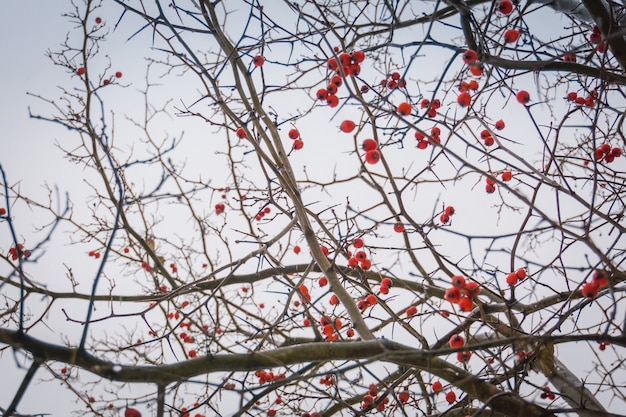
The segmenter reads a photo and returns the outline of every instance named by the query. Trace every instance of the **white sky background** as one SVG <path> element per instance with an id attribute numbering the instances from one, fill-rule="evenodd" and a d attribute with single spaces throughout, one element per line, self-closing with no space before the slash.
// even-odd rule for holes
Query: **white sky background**
<path id="1" fill-rule="evenodd" d="M 45 54 L 48 49 L 56 50 L 72 26 L 60 14 L 68 9 L 68 3 L 59 1 L 38 2 L 35 8 L 29 2 L 9 1 L 4 4 L 1 51 L 4 58 L 0 63 L 0 116 L 3 129 L 0 138 L 0 161 L 11 185 L 19 181 L 24 194 L 41 198 L 47 193 L 40 185 L 58 186 L 61 192 L 71 191 L 77 212 L 85 214 L 82 205 L 89 201 L 85 196 L 90 194 L 81 175 L 93 176 L 65 160 L 55 143 L 71 142 L 72 132 L 51 123 L 29 119 L 28 106 L 37 114 L 48 116 L 52 110 L 48 105 L 25 93 L 30 92 L 51 99 L 59 98 L 58 84 L 69 88 L 80 85 L 65 69 L 53 66 Z M 296 123 L 305 140 L 305 149 L 290 158 L 298 175 L 306 165 L 308 172 L 328 171 L 325 180 L 330 180 L 332 171 L 341 172 L 357 165 L 354 157 L 343 163 L 351 148 L 351 136 L 339 132 L 337 127 L 344 118 L 358 119 L 358 111 L 347 108 L 328 123 L 335 110 L 324 108 L 316 110 L 317 115 Z M 129 86 L 125 89 L 113 86 L 102 93 L 107 105 L 115 112 L 121 127 L 123 115 L 142 112 L 141 97 L 135 93 L 145 87 L 145 68 L 143 57 L 148 54 L 149 31 L 126 43 L 126 39 L 138 26 L 130 15 L 103 45 L 111 60 L 111 72 L 120 71 L 124 73 L 121 83 Z M 458 207 L 453 224 L 456 230 L 478 233 L 489 227 L 508 232 L 506 216 L 498 219 L 491 197 L 484 194 L 484 182 L 477 177 L 466 181 L 467 187 L 435 192 L 422 199 L 420 189 L 415 207 L 416 217 L 422 218 L 435 213 L 444 202 Z M 189 150 L 189 169 L 198 169 L 217 183 L 227 181 L 222 165 L 213 163 L 211 140 L 224 140 L 204 124 L 188 119 L 174 119 L 161 119 L 156 134 L 167 128 L 169 137 L 179 136 L 185 129 L 185 142 L 181 151 Z M 35 381 L 18 410 L 24 412 L 42 412 L 42 403 L 46 403 L 45 411 L 54 416 L 65 416 L 67 411 L 66 401 L 73 401 L 73 395 L 62 389 L 52 389 L 59 384 L 40 384 Z M 68 246 L 47 245 L 46 262 L 32 269 L 47 274 L 44 280 L 52 287 L 67 288 L 62 261 L 67 258 Z M 516 132 L 527 132 L 528 119 L 521 109 L 518 114 L 493 115 L 494 121 L 503 117 L 508 125 L 503 134 L 521 141 Z M 387 158 L 395 162 L 407 157 L 413 159 L 415 164 L 425 164 L 431 151 L 417 151 L 410 136 L 407 149 L 389 152 Z M 332 190 L 331 200 L 342 205 L 348 195 L 355 206 L 367 204 L 367 196 L 338 187 Z M 72 261 L 75 272 L 93 277 L 96 265 L 82 250 L 72 249 L 72 256 L 83 256 L 85 261 Z M 30 226 L 45 224 L 49 219 L 23 217 L 16 221 L 19 236 L 30 237 Z M 0 358 L 0 372 L 4 375 L 16 375 L 14 381 L 21 381 L 13 359 L 6 351 Z M 563 350 L 558 355 L 565 363 L 575 368 L 579 363 L 580 353 Z M 7 405 L 18 384 L 2 384 L 6 387 L 0 390 L 0 404 Z M 51 321 L 71 334 L 77 328 L 65 324 L 58 309 L 51 312 Z M 120 129 L 115 132 L 120 143 L 127 145 L 138 132 Z M 185 102 L 193 101 L 194 91 L 182 85 L 172 88 L 187 95 Z M 156 88 L 156 98 L 163 101 L 172 90 L 167 86 Z M 109 28 L 118 16 L 104 11 L 100 15 Z M 268 51 L 265 69 L 267 78 L 278 75 L 271 68 L 271 55 Z M 536 95 L 532 79 L 529 75 L 524 86 L 532 95 Z M 311 104 L 295 99 L 293 105 L 295 115 L 299 106 L 306 108 Z M 7 239 L 4 228 L 0 233 L 0 247 L 4 250 Z M 303 193 L 310 203 L 324 197 Z M 77 317 L 82 317 L 84 307 L 81 303 L 76 312 Z M 529 159 L 535 160 L 539 157 L 529 149 Z M 337 158 L 329 157 L 329 149 L 339 154 Z M 146 178 L 146 189 L 150 188 L 153 178 Z M 536 23 L 545 29 L 551 21 Z M 507 269 L 507 258 L 503 257 L 502 269 Z M 50 379 L 42 369 L 38 377 Z M 368 75 L 378 80 L 381 76 L 372 72 Z M 191 156 L 204 155 L 199 162 Z M 541 113 L 541 107 L 534 107 L 535 114 Z M 47 334 L 52 340 L 62 335 Z M 395 70 L 403 71 L 398 60 Z M 176 229 L 178 225 L 170 222 L 167 226 Z M 450 103 L 455 97 L 454 92 L 447 99 Z M 211 209 L 215 202 L 209 202 L 206 209 Z M 57 257 L 57 265 L 48 261 Z M 572 259 L 584 266 L 582 259 Z M 615 163 L 624 167 L 623 159 Z M 445 161 L 440 158 L 437 163 L 444 165 Z M 385 257 L 382 249 L 377 257 Z M 546 19 L 555 18 L 546 12 Z M 397 104 L 399 97 L 391 101 Z M 424 124 L 428 130 L 432 124 Z"/>

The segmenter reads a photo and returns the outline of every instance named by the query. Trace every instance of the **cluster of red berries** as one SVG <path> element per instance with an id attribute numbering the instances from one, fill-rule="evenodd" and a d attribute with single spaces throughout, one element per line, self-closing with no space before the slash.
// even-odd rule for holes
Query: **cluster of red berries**
<path id="1" fill-rule="evenodd" d="M 327 62 L 327 68 L 335 73 L 325 88 L 318 89 L 316 93 L 317 99 L 325 102 L 331 107 L 335 107 L 339 104 L 339 100 L 337 96 L 338 89 L 343 85 L 343 76 L 357 76 L 360 72 L 360 64 L 365 60 L 365 53 L 362 51 L 354 51 L 351 53 L 344 52 L 338 55 L 338 59 L 334 57 L 330 58 Z M 337 47 L 334 52 L 338 52 Z"/>
<path id="2" fill-rule="evenodd" d="M 385 88 L 392 90 L 396 88 L 403 88 L 406 86 L 406 82 L 401 76 L 398 72 L 392 72 L 389 76 L 389 80 L 385 79 L 381 80 L 380 85 Z"/>
<path id="3" fill-rule="evenodd" d="M 447 206 L 444 210 L 444 211 L 440 216 L 440 220 L 442 224 L 446 224 L 450 222 L 451 217 L 456 213 L 455 208 L 452 206 Z"/>
<path id="4" fill-rule="evenodd" d="M 172 273 L 176 274 L 178 271 L 177 267 L 175 263 L 170 263 L 169 267 L 171 268 L 172 272 Z M 182 304 L 187 303 L 188 305 L 188 302 L 186 301 Z"/>
<path id="5" fill-rule="evenodd" d="M 274 372 L 273 371 L 267 372 L 264 370 L 258 370 L 256 371 L 255 372 L 255 376 L 260 379 L 259 380 L 259 384 L 264 384 L 268 382 L 276 381 L 281 380 L 286 378 L 286 374 L 283 373 L 279 374 L 274 374 Z"/>
<path id="6" fill-rule="evenodd" d="M 484 141 L 484 145 L 488 147 L 492 146 L 495 142 L 495 140 L 492 135 L 491 132 L 487 129 L 483 129 L 480 134 L 481 139 Z"/>
<path id="7" fill-rule="evenodd" d="M 595 154 L 596 160 L 599 162 L 603 161 L 607 163 L 610 163 L 614 161 L 614 159 L 620 157 L 622 153 L 620 148 L 616 147 L 611 148 L 611 147 L 608 143 L 604 143 L 596 149 Z"/>
<path id="8" fill-rule="evenodd" d="M 217 203 L 216 205 L 215 203 L 215 211 L 217 215 L 224 213 L 225 209 L 225 204 L 221 203 Z"/>
<path id="9" fill-rule="evenodd" d="M 288 137 L 293 141 L 292 149 L 295 150 L 299 150 L 303 148 L 304 144 L 304 143 L 300 137 L 299 129 L 293 128 L 291 129 L 290 129 L 288 133 Z"/>
<path id="10" fill-rule="evenodd" d="M 88 252 L 88 254 L 89 257 L 94 257 L 95 259 L 99 259 L 101 257 L 101 253 L 98 251 L 92 251 L 94 250 Z"/>
<path id="11" fill-rule="evenodd" d="M 258 221 L 262 220 L 263 218 L 271 212 L 271 208 L 268 206 L 266 206 L 266 207 L 259 211 L 255 217 L 255 220 Z"/>
<path id="12" fill-rule="evenodd" d="M 579 94 L 573 91 L 568 93 L 567 100 L 572 102 L 579 106 L 594 107 L 599 96 L 597 90 L 591 90 L 586 97 L 577 95 Z"/>
<path id="13" fill-rule="evenodd" d="M 389 398 L 387 396 L 381 397 L 379 393 L 378 387 L 373 382 L 369 387 L 368 393 L 364 396 L 361 405 L 361 409 L 364 410 L 374 407 L 380 411 L 384 411 L 386 407 L 389 402 Z"/>
<path id="14" fill-rule="evenodd" d="M 389 289 L 393 286 L 393 283 L 391 279 L 387 277 L 386 277 L 381 280 L 379 291 L 382 295 L 386 295 L 389 293 Z"/>
<path id="15" fill-rule="evenodd" d="M 370 164 L 375 164 L 379 161 L 381 156 L 378 147 L 378 142 L 374 139 L 369 138 L 363 141 L 361 146 L 363 151 L 365 152 L 365 161 Z"/>
<path id="16" fill-rule="evenodd" d="M 544 399 L 554 400 L 555 398 L 555 394 L 552 392 L 551 391 L 549 386 L 546 386 L 542 388 L 542 392 L 540 395 L 541 398 Z"/>
<path id="17" fill-rule="evenodd" d="M 515 286 L 518 282 L 526 278 L 527 276 L 526 270 L 522 268 L 520 268 L 520 269 L 507 275 L 506 280 L 507 284 L 511 286 Z"/>
<path id="18" fill-rule="evenodd" d="M 348 266 L 355 268 L 359 267 L 364 270 L 370 270 L 372 263 L 367 254 L 364 250 L 359 250 L 352 256 L 348 260 Z"/>
<path id="19" fill-rule="evenodd" d="M 420 103 L 420 107 L 427 110 L 427 116 L 431 118 L 435 118 L 437 114 L 437 110 L 441 107 L 441 103 L 439 99 L 436 98 L 432 100 L 432 103 L 429 99 L 423 98 Z"/>
<path id="20" fill-rule="evenodd" d="M 587 298 L 592 299 L 596 297 L 600 289 L 608 285 L 608 279 L 607 275 L 605 271 L 601 271 L 595 270 L 592 276 L 592 281 L 586 283 L 582 286 L 581 291 L 582 295 Z"/>
<path id="21" fill-rule="evenodd" d="M 486 184 L 485 189 L 488 194 L 491 194 L 495 192 L 496 188 L 496 184 L 495 179 L 489 176 L 487 177 L 486 178 Z"/>
<path id="22" fill-rule="evenodd" d="M 27 258 L 31 256 L 31 251 L 29 250 L 24 250 L 24 248 L 23 244 L 17 244 L 17 246 L 9 248 L 9 254 L 12 260 L 17 260 L 21 255 L 25 258 Z"/>
<path id="23" fill-rule="evenodd" d="M 372 307 L 377 304 L 378 299 L 376 295 L 374 294 L 370 294 L 365 297 L 366 298 L 359 300 L 357 303 L 357 307 L 362 311 L 360 312 L 364 312 L 367 308 Z"/>
<path id="24" fill-rule="evenodd" d="M 456 334 L 450 337 L 449 342 L 450 347 L 455 349 L 465 346 L 465 339 L 461 334 Z M 469 351 L 458 351 L 457 354 L 457 360 L 462 363 L 468 362 L 471 357 L 472 353 Z"/>
<path id="25" fill-rule="evenodd" d="M 141 266 L 146 272 L 150 272 L 151 271 L 151 267 L 146 261 L 142 261 Z"/>
<path id="26" fill-rule="evenodd" d="M 452 287 L 448 288 L 443 297 L 448 301 L 459 306 L 460 310 L 467 313 L 473 309 L 474 299 L 480 292 L 480 287 L 475 281 L 467 280 L 462 276 L 458 275 L 452 277 Z"/>
<path id="27" fill-rule="evenodd" d="M 425 135 L 418 131 L 415 132 L 414 136 L 418 141 L 417 145 L 418 149 L 426 149 L 430 143 L 440 143 L 441 141 L 440 137 L 441 131 L 439 127 L 436 126 L 431 129 L 430 135 L 426 139 Z"/>
<path id="28" fill-rule="evenodd" d="M 180 333 L 180 337 L 183 341 L 185 343 L 192 343 L 196 340 L 194 338 L 185 332 L 184 331 Z"/>
<path id="29" fill-rule="evenodd" d="M 341 319 L 337 317 L 334 321 L 326 316 L 321 316 L 320 323 L 322 327 L 322 331 L 326 338 L 325 340 L 328 342 L 331 342 L 338 339 L 339 337 L 338 331 L 342 328 L 343 324 Z"/>

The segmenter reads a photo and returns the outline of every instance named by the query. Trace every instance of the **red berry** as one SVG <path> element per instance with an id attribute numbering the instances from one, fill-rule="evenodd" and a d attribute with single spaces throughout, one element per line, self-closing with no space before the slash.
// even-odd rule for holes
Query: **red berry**
<path id="1" fill-rule="evenodd" d="M 507 182 L 511 180 L 512 178 L 512 172 L 510 171 L 506 171 L 502 173 L 502 180 L 505 182 Z"/>
<path id="2" fill-rule="evenodd" d="M 492 146 L 495 142 L 494 138 L 491 136 L 489 136 L 485 138 L 484 141 L 485 146 L 489 147 Z"/>
<path id="3" fill-rule="evenodd" d="M 461 297 L 458 302 L 458 305 L 461 311 L 466 312 L 468 312 L 472 311 L 473 307 L 473 302 L 471 298 L 467 297 Z"/>
<path id="4" fill-rule="evenodd" d="M 260 55 L 258 55 L 254 57 L 252 61 L 254 65 L 254 66 L 259 67 L 263 65 L 265 60 L 264 61 L 264 57 Z"/>
<path id="5" fill-rule="evenodd" d="M 364 245 L 364 243 L 362 239 L 360 238 L 355 238 L 353 242 L 353 246 L 358 249 L 358 248 L 362 248 Z"/>
<path id="6" fill-rule="evenodd" d="M 572 54 L 565 54 L 563 58 L 564 62 L 574 62 L 574 64 L 577 60 L 576 55 Z"/>
<path id="7" fill-rule="evenodd" d="M 439 381 L 435 381 L 432 385 L 432 391 L 436 393 L 442 391 L 443 387 L 441 382 Z"/>
<path id="8" fill-rule="evenodd" d="M 83 67 L 79 67 L 77 70 L 77 73 L 80 75 L 84 75 L 86 71 L 87 70 Z"/>
<path id="9" fill-rule="evenodd" d="M 6 215 L 7 212 L 5 208 L 1 207 L 0 208 L 0 216 L 2 216 Z"/>
<path id="10" fill-rule="evenodd" d="M 386 277 L 381 280 L 381 286 L 387 287 L 389 288 L 393 286 L 393 283 L 391 279 L 387 277 Z"/>
<path id="11" fill-rule="evenodd" d="M 300 135 L 298 130 L 294 128 L 294 129 L 289 130 L 288 135 L 290 139 L 294 140 L 298 139 Z"/>
<path id="12" fill-rule="evenodd" d="M 527 277 L 526 270 L 522 268 L 521 268 L 515 272 L 515 273 L 517 277 L 521 280 L 522 280 Z"/>
<path id="13" fill-rule="evenodd" d="M 581 290 L 582 295 L 587 298 L 591 299 L 595 298 L 598 294 L 599 288 L 597 283 L 595 282 L 589 282 L 585 284 L 584 284 Z"/>
<path id="14" fill-rule="evenodd" d="M 115 73 L 115 77 L 117 78 L 121 78 L 122 76 L 122 72 L 118 71 Z"/>
<path id="15" fill-rule="evenodd" d="M 497 5 L 497 11 L 504 15 L 508 15 L 512 12 L 513 8 L 513 3 L 509 0 L 500 0 Z"/>
<path id="16" fill-rule="evenodd" d="M 236 131 L 236 135 L 241 139 L 243 139 L 247 137 L 247 135 L 245 130 L 243 127 L 239 127 Z"/>
<path id="17" fill-rule="evenodd" d="M 354 336 L 355 334 L 355 332 L 353 328 L 349 328 L 346 332 L 346 336 L 350 338 Z"/>
<path id="18" fill-rule="evenodd" d="M 478 77 L 482 76 L 484 71 L 484 68 L 482 64 L 472 64 L 469 66 L 469 70 L 472 75 Z"/>
<path id="19" fill-rule="evenodd" d="M 304 144 L 302 140 L 298 139 L 293 142 L 293 148 L 294 150 L 298 150 L 302 149 Z"/>
<path id="20" fill-rule="evenodd" d="M 400 233 L 401 233 L 405 230 L 405 226 L 400 222 L 396 222 L 393 227 L 395 232 Z"/>
<path id="21" fill-rule="evenodd" d="M 372 294 L 369 294 L 366 298 L 366 302 L 367 302 L 369 306 L 373 306 L 377 303 L 377 299 L 376 295 Z"/>
<path id="22" fill-rule="evenodd" d="M 365 139 L 362 143 L 362 147 L 363 151 L 367 152 L 372 150 L 376 150 L 378 146 L 377 141 L 373 139 Z"/>
<path id="23" fill-rule="evenodd" d="M 511 273 L 507 275 L 506 280 L 507 284 L 514 286 L 517 284 L 518 280 L 518 278 L 516 274 L 515 273 Z"/>
<path id="24" fill-rule="evenodd" d="M 463 53 L 462 58 L 464 63 L 468 65 L 475 63 L 477 60 L 477 55 L 476 51 L 469 49 Z"/>
<path id="25" fill-rule="evenodd" d="M 376 164 L 380 159 L 380 152 L 376 149 L 372 149 L 374 150 L 369 150 L 366 152 L 365 159 L 367 163 L 372 164 Z"/>
<path id="26" fill-rule="evenodd" d="M 472 352 L 468 351 L 464 351 L 466 352 L 457 352 L 457 360 L 462 363 L 466 363 L 469 362 L 470 358 L 471 358 Z"/>
<path id="27" fill-rule="evenodd" d="M 529 103 L 530 101 L 530 96 L 528 92 L 524 90 L 520 90 L 516 95 L 516 98 L 518 102 L 525 105 Z"/>
<path id="28" fill-rule="evenodd" d="M 402 391 L 398 394 L 398 398 L 401 402 L 406 403 L 408 402 L 410 398 L 410 394 L 409 391 L 405 390 L 403 391 Z"/>
<path id="29" fill-rule="evenodd" d="M 301 250 L 300 246 L 296 245 L 295 247 L 294 245 L 293 251 L 295 254 L 299 254 L 301 251 Z"/>
<path id="30" fill-rule="evenodd" d="M 95 19 L 95 23 L 97 24 L 101 24 L 102 23 L 102 19 L 100 17 L 96 17 Z"/>
<path id="31" fill-rule="evenodd" d="M 505 125 L 504 121 L 500 119 L 495 124 L 495 129 L 498 130 L 503 130 L 505 126 Z"/>
<path id="32" fill-rule="evenodd" d="M 494 193 L 496 189 L 495 185 L 491 184 L 487 184 L 485 188 L 487 193 L 490 194 Z"/>
<path id="33" fill-rule="evenodd" d="M 124 413 L 124 417 L 140 417 L 142 416 L 140 412 L 137 410 L 133 408 L 126 408 Z"/>
<path id="34" fill-rule="evenodd" d="M 318 89 L 316 93 L 316 97 L 320 100 L 324 101 L 327 99 L 328 95 L 328 93 L 326 89 L 322 88 L 320 89 Z"/>
<path id="35" fill-rule="evenodd" d="M 417 310 L 416 306 L 409 306 L 406 311 L 406 315 L 410 317 L 414 316 L 417 314 Z"/>
<path id="36" fill-rule="evenodd" d="M 457 275 L 452 277 L 452 285 L 455 287 L 460 289 L 465 287 L 466 283 L 466 281 L 464 277 L 460 275 Z"/>
<path id="37" fill-rule="evenodd" d="M 359 63 L 363 62 L 365 58 L 365 53 L 362 51 L 353 51 L 351 54 L 352 60 L 353 62 L 358 64 Z"/>
<path id="38" fill-rule="evenodd" d="M 452 287 L 447 289 L 444 295 L 444 298 L 448 301 L 452 303 L 456 303 L 460 300 L 461 296 L 461 293 L 459 289 L 455 287 Z"/>
<path id="39" fill-rule="evenodd" d="M 341 123 L 340 127 L 341 131 L 342 131 L 345 133 L 349 133 L 353 131 L 355 129 L 356 125 L 353 121 L 349 120 L 345 120 Z"/>
<path id="40" fill-rule="evenodd" d="M 465 344 L 465 340 L 463 336 L 459 334 L 458 334 L 451 336 L 449 340 L 449 344 L 451 348 L 456 348 L 463 347 Z"/>
<path id="41" fill-rule="evenodd" d="M 505 31 L 504 35 L 504 39 L 506 43 L 513 43 L 517 41 L 519 39 L 520 35 L 519 31 L 515 29 L 509 29 Z"/>
<path id="42" fill-rule="evenodd" d="M 318 283 L 320 287 L 323 287 L 327 285 L 328 283 L 328 279 L 324 276 L 323 276 L 319 278 Z"/>
<path id="43" fill-rule="evenodd" d="M 453 404 L 456 400 L 456 394 L 452 391 L 450 391 L 446 393 L 446 400 L 449 404 Z"/>
<path id="44" fill-rule="evenodd" d="M 409 103 L 405 102 L 398 104 L 397 109 L 398 113 L 404 116 L 410 115 L 411 113 L 411 106 Z"/>
<path id="45" fill-rule="evenodd" d="M 462 92 L 457 98 L 457 103 L 462 107 L 466 107 L 470 105 L 471 103 L 471 95 L 467 92 Z"/>

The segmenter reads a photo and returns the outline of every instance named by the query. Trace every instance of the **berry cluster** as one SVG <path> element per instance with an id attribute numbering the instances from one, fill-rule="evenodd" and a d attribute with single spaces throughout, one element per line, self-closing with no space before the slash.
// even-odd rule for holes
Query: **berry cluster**
<path id="1" fill-rule="evenodd" d="M 447 206 L 444 210 L 444 211 L 440 216 L 440 220 L 442 224 L 447 224 L 455 213 L 456 212 L 454 207 L 452 206 Z"/>
<path id="2" fill-rule="evenodd" d="M 511 286 L 515 286 L 518 282 L 526 278 L 527 274 L 526 275 L 526 270 L 522 268 L 520 268 L 520 269 L 507 275 L 506 280 L 507 284 Z"/>
<path id="3" fill-rule="evenodd" d="M 365 60 L 365 53 L 362 51 L 353 51 L 352 53 L 342 52 L 337 58 L 333 57 L 327 61 L 327 68 L 335 73 L 325 88 L 317 89 L 316 96 L 318 100 L 326 102 L 331 107 L 336 107 L 339 103 L 339 99 L 337 96 L 338 89 L 343 85 L 343 76 L 357 76 L 360 72 L 360 64 Z"/>
<path id="4" fill-rule="evenodd" d="M 592 299 L 596 297 L 600 289 L 608 285 L 608 278 L 606 272 L 595 270 L 592 276 L 592 281 L 586 283 L 582 286 L 581 291 L 582 295 L 588 299 Z"/>
<path id="5" fill-rule="evenodd" d="M 619 158 L 622 154 L 621 149 L 616 147 L 611 148 L 611 147 L 608 143 L 604 143 L 595 150 L 595 156 L 597 161 L 600 162 L 605 161 L 603 162 L 609 163 L 613 162 L 615 158 Z"/>
<path id="6" fill-rule="evenodd" d="M 459 306 L 460 310 L 467 313 L 473 309 L 474 299 L 480 292 L 479 284 L 474 281 L 467 280 L 462 276 L 458 275 L 452 277 L 452 287 L 448 288 L 443 297 L 448 301 Z"/>
<path id="7" fill-rule="evenodd" d="M 10 256 L 12 260 L 16 260 L 20 258 L 21 255 L 25 259 L 30 257 L 31 255 L 31 251 L 29 250 L 24 250 L 24 248 L 23 244 L 17 244 L 17 246 L 11 247 L 9 250 L 9 256 Z"/>

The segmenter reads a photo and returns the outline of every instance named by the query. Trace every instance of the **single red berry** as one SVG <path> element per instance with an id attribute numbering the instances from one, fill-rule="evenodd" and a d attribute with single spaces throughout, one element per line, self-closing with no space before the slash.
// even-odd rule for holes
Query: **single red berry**
<path id="1" fill-rule="evenodd" d="M 395 232 L 400 233 L 401 233 L 405 230 L 405 226 L 400 222 L 396 222 L 393 227 Z"/>
<path id="2" fill-rule="evenodd" d="M 481 77 L 483 74 L 484 70 L 484 66 L 481 64 L 472 64 L 469 66 L 469 70 L 472 75 L 476 77 Z"/>
<path id="3" fill-rule="evenodd" d="M 495 125 L 495 129 L 498 130 L 503 130 L 505 128 L 505 124 L 503 120 L 499 119 L 501 120 L 496 121 Z"/>
<path id="4" fill-rule="evenodd" d="M 387 287 L 389 288 L 393 286 L 393 283 L 391 279 L 387 277 L 386 277 L 381 280 L 381 286 Z"/>
<path id="5" fill-rule="evenodd" d="M 304 144 L 302 140 L 298 139 L 296 139 L 293 143 L 293 148 L 294 150 L 298 150 L 302 149 Z"/>
<path id="6" fill-rule="evenodd" d="M 410 394 L 409 391 L 405 390 L 404 390 L 399 393 L 398 394 L 398 398 L 401 402 L 406 403 L 408 402 L 410 398 Z"/>
<path id="7" fill-rule="evenodd" d="M 469 83 L 469 89 L 473 91 L 474 91 L 478 90 L 479 86 L 478 81 L 474 80 L 471 80 Z"/>
<path id="8" fill-rule="evenodd" d="M 295 254 L 299 254 L 301 251 L 301 250 L 300 246 L 296 245 L 295 247 L 294 245 L 293 251 Z"/>
<path id="9" fill-rule="evenodd" d="M 332 108 L 336 107 L 339 103 L 339 100 L 337 96 L 329 93 L 329 95 L 327 98 L 327 104 Z"/>
<path id="10" fill-rule="evenodd" d="M 349 120 L 345 120 L 341 123 L 340 127 L 341 131 L 345 133 L 349 133 L 353 131 L 355 129 L 356 125 L 353 121 Z"/>
<path id="11" fill-rule="evenodd" d="M 365 260 L 360 261 L 360 265 L 361 269 L 365 270 L 369 270 L 371 267 L 371 260 L 367 259 L 363 259 Z"/>
<path id="12" fill-rule="evenodd" d="M 448 301 L 452 303 L 458 303 L 461 297 L 461 293 L 458 287 L 452 287 L 447 289 L 444 295 L 444 298 Z"/>
<path id="13" fill-rule="evenodd" d="M 95 23 L 99 25 L 100 24 L 102 23 L 102 19 L 100 17 L 96 17 L 95 19 Z"/>
<path id="14" fill-rule="evenodd" d="M 350 338 L 354 336 L 355 334 L 355 332 L 353 328 L 349 328 L 346 332 L 346 336 Z"/>
<path id="15" fill-rule="evenodd" d="M 380 152 L 376 149 L 372 149 L 374 150 L 369 150 L 366 152 L 365 159 L 367 163 L 372 164 L 376 164 L 380 159 Z"/>
<path id="16" fill-rule="evenodd" d="M 449 216 L 453 216 L 456 212 L 454 207 L 452 206 L 447 206 L 445 209 L 445 213 Z"/>
<path id="17" fill-rule="evenodd" d="M 466 278 L 460 275 L 456 275 L 452 277 L 452 285 L 460 289 L 465 287 L 466 283 Z"/>
<path id="18" fill-rule="evenodd" d="M 505 31 L 504 35 L 504 39 L 506 43 L 512 43 L 516 42 L 519 38 L 520 36 L 520 32 L 516 29 L 509 29 Z"/>
<path id="19" fill-rule="evenodd" d="M 468 312 L 472 311 L 473 307 L 473 302 L 471 298 L 469 297 L 461 297 L 458 302 L 459 309 L 463 312 Z"/>
<path id="20" fill-rule="evenodd" d="M 254 57 L 252 61 L 255 67 L 261 67 L 264 63 L 265 60 L 263 56 L 259 55 L 258 55 Z"/>
<path id="21" fill-rule="evenodd" d="M 518 278 L 516 274 L 515 273 L 511 273 L 507 275 L 506 280 L 507 284 L 508 284 L 511 286 L 515 286 L 518 282 Z"/>
<path id="22" fill-rule="evenodd" d="M 366 302 L 367 302 L 369 306 L 374 306 L 377 302 L 377 298 L 375 294 L 369 294 L 366 298 Z"/>
<path id="23" fill-rule="evenodd" d="M 318 283 L 320 287 L 323 287 L 327 285 L 328 283 L 328 279 L 324 276 L 323 276 L 319 278 Z"/>
<path id="24" fill-rule="evenodd" d="M 442 391 L 443 387 L 441 382 L 440 381 L 436 381 L 432 383 L 432 389 L 434 393 L 436 393 Z"/>
<path id="25" fill-rule="evenodd" d="M 449 344 L 451 348 L 456 348 L 463 347 L 465 344 L 465 340 L 463 336 L 459 334 L 454 334 L 456 335 L 451 336 L 449 340 Z"/>
<path id="26" fill-rule="evenodd" d="M 397 106 L 397 110 L 400 115 L 407 116 L 411 114 L 411 106 L 409 103 L 405 102 L 402 103 L 401 103 Z"/>
<path id="27" fill-rule="evenodd" d="M 528 92 L 524 90 L 520 90 L 516 95 L 516 98 L 518 102 L 525 105 L 529 103 L 530 101 L 530 96 Z"/>
<path id="28" fill-rule="evenodd" d="M 351 54 L 352 61 L 357 64 L 363 62 L 365 58 L 365 54 L 363 51 L 357 50 L 358 51 L 353 51 Z"/>
<path id="29" fill-rule="evenodd" d="M 589 282 L 584 284 L 581 290 L 582 295 L 587 298 L 591 299 L 595 298 L 598 294 L 599 290 L 598 284 L 594 282 Z"/>
<path id="30" fill-rule="evenodd" d="M 512 178 L 512 172 L 510 171 L 506 171 L 502 173 L 502 180 L 505 182 L 507 182 L 511 180 Z"/>
<path id="31" fill-rule="evenodd" d="M 466 352 L 457 352 L 457 360 L 462 363 L 466 363 L 469 362 L 470 358 L 471 358 L 472 352 L 468 351 L 464 351 Z"/>
<path id="32" fill-rule="evenodd" d="M 410 317 L 414 316 L 417 314 L 417 310 L 416 306 L 409 306 L 406 311 L 406 315 Z"/>
<path id="33" fill-rule="evenodd" d="M 243 139 L 247 137 L 247 134 L 244 128 L 243 127 L 239 127 L 236 131 L 236 135 L 241 139 Z"/>
<path id="34" fill-rule="evenodd" d="M 6 215 L 7 212 L 5 208 L 4 207 L 0 207 L 0 216 L 2 216 Z"/>
<path id="35" fill-rule="evenodd" d="M 446 393 L 446 400 L 449 404 L 453 404 L 456 400 L 456 394 L 452 391 L 450 391 Z"/>
<path id="36" fill-rule="evenodd" d="M 466 107 L 470 105 L 471 103 L 471 95 L 467 92 L 462 92 L 457 98 L 457 103 L 462 107 Z"/>
<path id="37" fill-rule="evenodd" d="M 317 90 L 316 95 L 317 99 L 324 101 L 327 99 L 328 95 L 327 89 L 321 88 Z"/>
<path id="38" fill-rule="evenodd" d="M 77 68 L 77 70 L 76 70 L 79 76 L 80 75 L 84 75 L 86 71 L 86 69 L 85 68 L 81 66 L 82 67 Z"/>
<path id="39" fill-rule="evenodd" d="M 337 70 L 339 66 L 337 60 L 333 57 L 327 61 L 327 64 L 328 68 L 332 71 L 336 71 Z"/>
<path id="40" fill-rule="evenodd" d="M 117 78 L 121 78 L 122 76 L 122 72 L 118 71 L 115 73 L 115 77 Z"/>
<path id="41" fill-rule="evenodd" d="M 364 242 L 363 242 L 362 238 L 355 238 L 352 244 L 353 244 L 354 247 L 358 249 L 358 248 L 362 248 L 364 246 Z"/>
<path id="42" fill-rule="evenodd" d="M 526 270 L 523 268 L 519 268 L 515 273 L 517 277 L 521 280 L 525 279 L 527 275 Z"/>
<path id="43" fill-rule="evenodd" d="M 469 49 L 463 53 L 462 58 L 464 63 L 468 65 L 473 64 L 477 61 L 477 55 L 476 51 Z"/>
<path id="44" fill-rule="evenodd" d="M 513 3 L 509 0 L 500 0 L 497 5 L 497 11 L 504 15 L 509 15 L 513 10 Z"/>
<path id="45" fill-rule="evenodd" d="M 294 129 L 289 130 L 288 135 L 290 139 L 294 140 L 298 139 L 300 135 L 298 130 L 294 128 Z"/>
<path id="46" fill-rule="evenodd" d="M 140 412 L 137 410 L 133 408 L 126 408 L 124 413 L 124 417 L 140 417 L 142 416 Z"/>
<path id="47" fill-rule="evenodd" d="M 378 146 L 378 144 L 376 140 L 372 139 L 365 139 L 362 143 L 362 147 L 363 151 L 367 152 L 372 150 L 376 150 Z"/>

